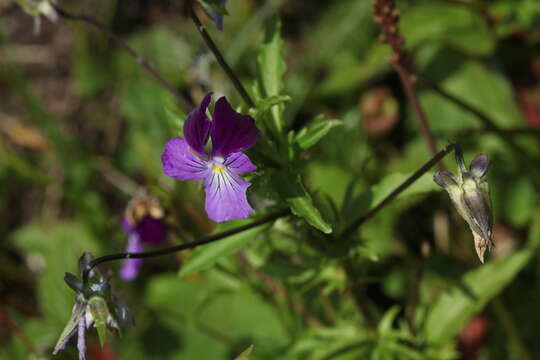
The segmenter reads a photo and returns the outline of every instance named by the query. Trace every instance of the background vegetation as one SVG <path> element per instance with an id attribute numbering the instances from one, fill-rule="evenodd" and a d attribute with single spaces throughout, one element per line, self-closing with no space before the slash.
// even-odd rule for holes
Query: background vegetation
<path id="1" fill-rule="evenodd" d="M 248 195 L 258 218 L 288 204 L 297 214 L 191 251 L 145 261 L 140 277 L 127 284 L 114 275 L 113 282 L 136 316 L 136 326 L 100 349 L 95 331 L 89 332 L 89 359 L 232 359 L 253 343 L 252 359 L 530 359 L 540 358 L 538 336 L 540 289 L 540 226 L 538 195 L 540 183 L 540 4 L 533 0 L 401 0 L 396 3 L 401 12 L 400 29 L 418 75 L 477 110 L 471 111 L 419 81 L 418 94 L 439 148 L 454 140 L 463 145 L 467 162 L 477 153 L 487 153 L 493 162 L 488 177 L 493 203 L 495 249 L 484 266 L 479 263 L 468 227 L 453 208 L 445 192 L 432 182 L 433 169 L 349 236 L 339 236 L 346 226 L 369 210 L 431 157 L 395 71 L 388 65 L 391 49 L 379 41 L 370 0 L 311 1 L 229 0 L 223 33 L 216 30 L 202 12 L 198 13 L 234 71 L 257 102 L 255 117 L 265 135 L 249 154 L 260 170 L 249 178 L 253 185 Z M 75 296 L 63 281 L 64 271 L 76 272 L 76 261 L 84 250 L 99 255 L 122 251 L 127 239 L 119 223 L 125 208 L 138 186 L 160 199 L 170 225 L 169 244 L 191 241 L 207 233 L 229 229 L 251 220 L 234 221 L 217 226 L 206 218 L 200 183 L 175 181 L 162 174 L 160 158 L 165 140 L 179 135 L 186 108 L 109 37 L 84 23 L 60 17 L 55 24 L 44 19 L 39 35 L 33 33 L 33 19 L 10 1 L 0 1 L 0 350 L 0 360 L 51 358 L 52 347 L 69 317 Z M 234 107 L 248 108 L 201 39 L 182 0 L 95 0 L 58 3 L 64 10 L 97 18 L 146 58 L 173 87 L 196 105 L 208 90 L 225 95 Z M 77 357 L 73 342 L 56 358 L 69 359 Z M 443 162 L 453 172 L 457 166 L 450 155 Z M 117 272 L 121 261 L 102 265 Z"/>

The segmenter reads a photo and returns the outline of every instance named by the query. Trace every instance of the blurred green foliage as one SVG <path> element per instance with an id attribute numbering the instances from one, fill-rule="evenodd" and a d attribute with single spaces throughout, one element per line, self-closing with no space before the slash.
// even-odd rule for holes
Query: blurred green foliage
<path id="1" fill-rule="evenodd" d="M 0 359 L 49 359 L 53 345 L 69 317 L 75 294 L 62 281 L 64 271 L 76 272 L 76 261 L 84 250 L 99 255 L 122 251 L 127 240 L 119 221 L 136 187 L 145 187 L 163 203 L 171 229 L 168 242 L 174 244 L 243 225 L 283 207 L 290 207 L 293 215 L 188 252 L 146 261 L 137 280 L 124 284 L 115 274 L 120 262 L 101 265 L 113 270 L 112 281 L 136 316 L 136 326 L 100 350 L 96 332 L 89 332 L 89 359 L 335 359 L 535 359 L 540 353 L 537 341 L 540 264 L 537 256 L 540 237 L 538 193 L 540 182 L 540 52 L 540 7 L 535 0 L 398 0 L 402 33 L 418 73 L 491 118 L 505 136 L 490 131 L 473 113 L 419 84 L 419 96 L 440 148 L 453 140 L 463 145 L 466 157 L 485 152 L 493 162 L 488 177 L 493 200 L 496 249 L 484 266 L 477 261 L 470 232 L 428 172 L 350 237 L 339 236 L 349 223 L 370 210 L 431 157 L 396 75 L 388 64 L 390 50 L 379 41 L 369 1 L 304 2 L 228 0 L 223 32 L 216 30 L 206 16 L 203 21 L 257 105 L 249 111 L 201 39 L 181 2 L 155 1 L 58 2 L 69 11 L 97 17 L 148 60 L 166 80 L 196 104 L 208 91 L 226 95 L 233 106 L 253 115 L 262 134 L 256 146 L 247 153 L 259 169 L 246 178 L 253 183 L 247 194 L 256 212 L 251 219 L 213 225 L 205 215 L 200 183 L 174 181 L 162 174 L 160 158 L 165 141 L 180 134 L 188 108 L 184 108 L 131 57 L 94 28 L 60 18 L 57 23 L 43 22 L 40 36 L 32 35 L 33 20 L 13 5 L 0 6 L 0 150 L 0 250 Z M 379 106 L 386 99 L 397 105 L 396 114 L 385 117 Z M 55 358 L 68 360 L 77 356 L 74 341 Z M 443 163 L 452 171 L 456 167 L 450 155 Z M 509 145 L 508 138 L 522 148 L 526 156 Z"/>

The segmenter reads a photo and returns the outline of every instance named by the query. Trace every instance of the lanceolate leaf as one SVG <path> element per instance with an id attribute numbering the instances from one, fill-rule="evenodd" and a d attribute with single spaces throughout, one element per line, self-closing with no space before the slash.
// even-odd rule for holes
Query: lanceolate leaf
<path id="1" fill-rule="evenodd" d="M 490 262 L 466 273 L 462 278 L 460 284 L 449 288 L 440 295 L 428 313 L 423 331 L 428 342 L 442 344 L 452 339 L 475 313 L 481 311 L 484 306 L 513 280 L 519 272 L 529 261 L 538 248 L 540 241 L 540 220 L 532 228 L 528 246 L 524 249 L 504 258 Z"/>
<path id="2" fill-rule="evenodd" d="M 297 135 L 295 140 L 298 145 L 301 149 L 307 149 L 315 145 L 323 138 L 327 135 L 332 128 L 342 125 L 342 122 L 338 120 L 324 120 L 317 122 L 308 127 L 302 129 Z"/>
<path id="3" fill-rule="evenodd" d="M 289 205 L 294 214 L 303 218 L 311 225 L 321 231 L 328 234 L 332 232 L 332 228 L 322 217 L 318 209 L 314 205 L 311 197 L 302 184 L 300 178 L 288 173 L 283 172 L 275 176 L 280 194 Z"/>
<path id="4" fill-rule="evenodd" d="M 255 239 L 259 233 L 268 228 L 272 224 L 265 224 L 229 237 L 224 239 L 195 249 L 181 269 L 178 275 L 184 276 L 194 272 L 206 270 L 211 267 L 223 257 L 233 254 L 241 249 L 251 241 Z M 238 220 L 228 222 L 220 225 L 215 232 L 221 232 L 252 222 L 252 219 Z"/>
<path id="5" fill-rule="evenodd" d="M 260 94 L 263 98 L 280 95 L 283 88 L 283 77 L 286 67 L 283 57 L 283 41 L 281 37 L 281 21 L 276 15 L 269 23 L 266 29 L 265 39 L 260 51 L 257 61 L 258 79 Z M 279 134 L 283 131 L 283 115 L 284 105 L 274 105 L 271 112 L 273 130 Z"/>

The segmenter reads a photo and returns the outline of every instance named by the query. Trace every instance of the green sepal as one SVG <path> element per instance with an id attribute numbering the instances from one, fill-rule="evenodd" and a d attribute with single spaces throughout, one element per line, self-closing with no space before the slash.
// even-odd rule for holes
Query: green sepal
<path id="1" fill-rule="evenodd" d="M 61 343 L 65 341 L 66 337 L 77 327 L 79 322 L 81 318 L 85 312 L 85 303 L 77 302 L 74 307 L 72 315 L 63 330 L 55 346 L 55 350 L 59 347 Z"/>
<path id="2" fill-rule="evenodd" d="M 88 302 L 88 307 L 90 312 L 92 316 L 97 330 L 100 343 L 103 348 L 106 340 L 107 326 L 107 320 L 109 316 L 109 311 L 106 302 L 102 297 L 98 296 L 93 296 Z"/>

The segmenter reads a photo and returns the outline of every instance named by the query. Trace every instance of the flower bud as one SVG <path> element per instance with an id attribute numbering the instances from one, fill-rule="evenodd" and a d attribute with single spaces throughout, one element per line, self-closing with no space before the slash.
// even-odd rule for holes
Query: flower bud
<path id="1" fill-rule="evenodd" d="M 480 260 L 483 264 L 486 250 L 490 250 L 494 246 L 492 238 L 492 229 L 493 225 L 491 209 L 491 204 L 488 185 L 484 178 L 489 167 L 489 161 L 486 155 L 478 155 L 472 162 L 468 171 L 465 165 L 460 147 L 456 147 L 455 155 L 458 166 L 458 177 L 447 171 L 439 171 L 434 176 L 434 181 L 446 190 L 458 212 L 468 224 L 473 234 L 475 249 Z"/>

